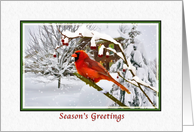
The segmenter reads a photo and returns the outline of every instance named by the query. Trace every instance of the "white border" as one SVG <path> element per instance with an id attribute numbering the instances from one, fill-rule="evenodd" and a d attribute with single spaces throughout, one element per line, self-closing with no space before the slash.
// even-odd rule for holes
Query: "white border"
<path id="1" fill-rule="evenodd" d="M 28 2 L 24 1 L 13 1 L 9 2 L 4 0 L 1 4 L 1 16 L 2 20 L 1 27 L 1 43 L 2 49 L 7 49 L 1 51 L 2 59 L 2 68 L 1 103 L 1 127 L 2 131 L 11 131 L 15 130 L 20 131 L 25 131 L 29 130 L 36 131 L 74 131 L 78 130 L 83 131 L 144 131 L 182 131 L 182 72 L 182 60 L 178 58 L 182 58 L 182 1 L 113 1 L 88 1 L 90 2 L 82 1 L 81 2 L 75 1 L 48 1 L 44 2 L 40 1 L 37 2 L 33 1 Z M 162 21 L 162 112 L 120 112 L 120 114 L 125 114 L 125 118 L 119 123 L 113 120 L 98 120 L 94 122 L 90 120 L 59 120 L 58 117 L 60 112 L 19 112 L 19 100 L 20 102 L 19 94 L 20 84 L 19 75 L 20 77 L 19 67 L 20 45 L 19 40 L 20 36 L 19 31 L 19 24 L 20 20 L 50 20 L 51 18 L 54 20 L 111 20 L 160 20 Z M 80 113 L 78 112 L 71 112 L 71 114 L 76 113 Z M 90 114 L 93 112 L 88 112 L 86 113 Z M 107 112 L 99 112 L 102 114 Z"/>

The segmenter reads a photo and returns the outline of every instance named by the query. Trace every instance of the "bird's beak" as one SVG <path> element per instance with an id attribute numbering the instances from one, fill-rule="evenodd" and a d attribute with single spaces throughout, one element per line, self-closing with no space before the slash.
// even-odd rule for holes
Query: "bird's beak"
<path id="1" fill-rule="evenodd" d="M 77 57 L 77 54 L 72 54 L 72 57 Z"/>

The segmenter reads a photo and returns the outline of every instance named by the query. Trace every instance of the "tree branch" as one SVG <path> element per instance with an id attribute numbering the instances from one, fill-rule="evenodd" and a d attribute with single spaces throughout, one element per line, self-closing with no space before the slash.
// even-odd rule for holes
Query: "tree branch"
<path id="1" fill-rule="evenodd" d="M 75 73 L 73 74 L 79 78 L 79 79 L 83 81 L 90 86 L 91 86 L 97 90 L 97 91 L 101 91 L 104 90 L 93 82 L 84 77 L 77 73 Z M 122 103 L 108 92 L 104 93 L 103 94 L 109 98 L 123 108 L 127 109 L 131 109 L 129 107 Z"/>
<path id="2" fill-rule="evenodd" d="M 133 84 L 133 85 L 138 87 L 139 86 L 133 83 L 121 76 L 121 75 L 118 71 L 118 75 L 126 81 L 132 84 Z M 154 89 L 149 86 L 148 86 L 141 84 L 141 85 L 146 87 L 152 90 L 158 94 L 158 92 Z M 137 81 L 136 83 L 138 84 Z"/>
<path id="3" fill-rule="evenodd" d="M 152 105 L 152 106 L 156 108 L 152 101 L 151 100 L 145 92 L 144 92 L 139 83 L 136 83 L 139 85 L 136 85 L 130 82 L 123 77 L 122 77 L 120 73 L 118 71 L 118 75 L 126 81 L 134 85 L 135 86 L 139 87 L 140 89 L 147 98 L 148 100 Z M 153 90 L 153 89 L 152 88 L 152 90 Z"/>
<path id="4" fill-rule="evenodd" d="M 148 96 L 141 87 L 139 83 L 138 82 L 138 86 L 140 89 L 144 94 L 152 105 L 156 110 L 156 107 Z"/>

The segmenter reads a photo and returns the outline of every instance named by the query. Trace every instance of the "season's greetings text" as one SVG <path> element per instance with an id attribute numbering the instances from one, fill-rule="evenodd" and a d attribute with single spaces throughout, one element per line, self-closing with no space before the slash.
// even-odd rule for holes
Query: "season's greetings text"
<path id="1" fill-rule="evenodd" d="M 118 122 L 122 121 L 120 120 L 123 119 L 124 119 L 124 114 L 115 114 L 111 113 L 107 114 L 100 114 L 94 113 L 90 114 L 90 115 L 85 113 L 81 114 L 70 114 L 60 113 L 59 118 L 60 119 L 86 119 L 91 118 L 92 122 L 93 121 L 101 119 L 113 119 L 117 121 Z"/>

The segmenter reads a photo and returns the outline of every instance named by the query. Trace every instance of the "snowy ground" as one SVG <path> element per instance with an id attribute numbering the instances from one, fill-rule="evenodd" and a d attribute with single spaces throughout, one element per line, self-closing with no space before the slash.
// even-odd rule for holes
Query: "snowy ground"
<path id="1" fill-rule="evenodd" d="M 106 97 L 106 96 L 99 92 L 95 89 L 87 85 L 86 84 L 75 77 L 68 77 L 64 78 L 61 80 L 62 86 L 58 90 L 57 85 L 57 80 L 51 82 L 45 78 L 43 77 L 38 77 L 36 76 L 32 73 L 25 73 L 24 96 L 24 104 L 25 104 L 24 108 L 31 107 L 83 107 L 107 107 L 110 101 L 110 99 Z M 112 88 L 112 82 L 104 80 L 102 80 L 96 84 L 108 91 Z M 113 73 L 114 74 L 110 74 L 115 78 L 116 78 L 117 74 Z M 46 80 L 46 83 L 41 82 Z"/>

